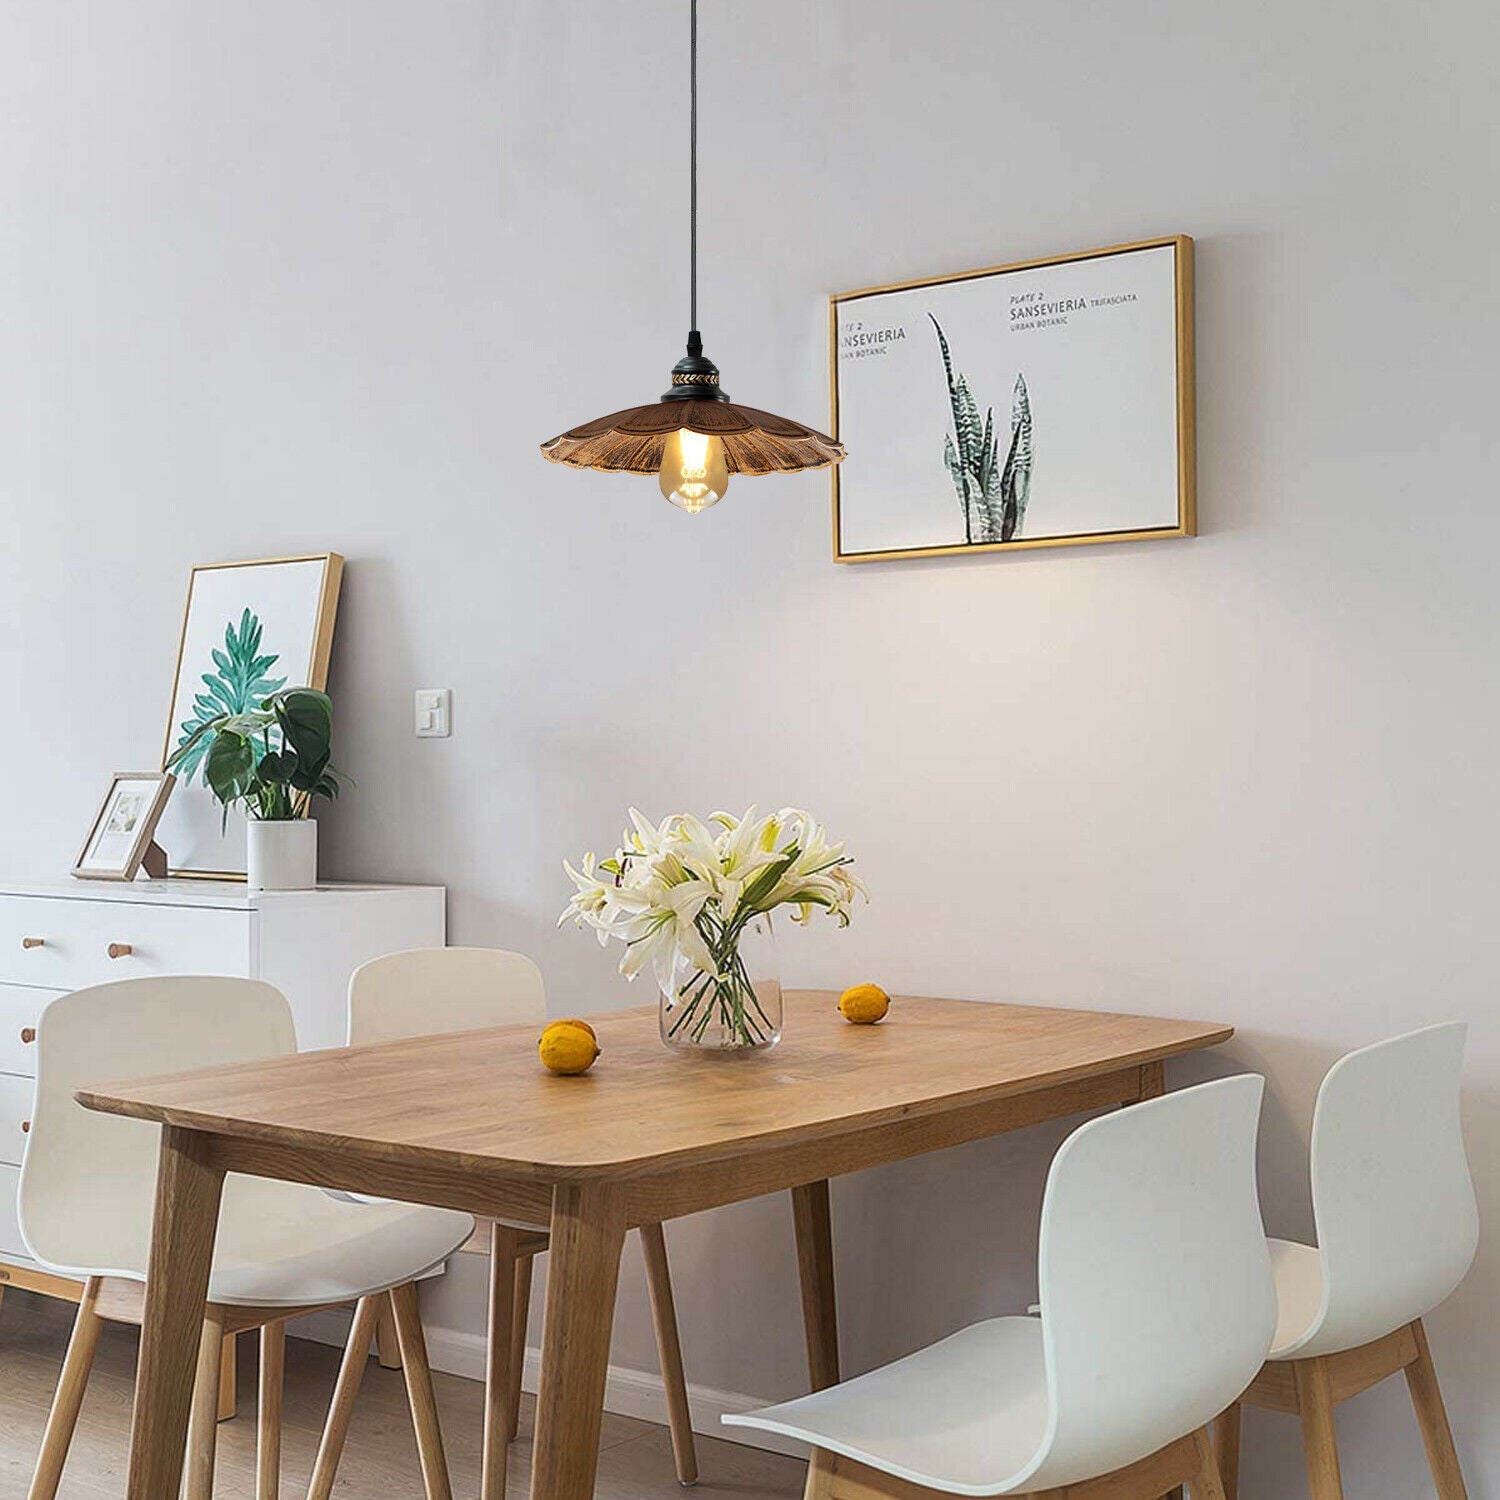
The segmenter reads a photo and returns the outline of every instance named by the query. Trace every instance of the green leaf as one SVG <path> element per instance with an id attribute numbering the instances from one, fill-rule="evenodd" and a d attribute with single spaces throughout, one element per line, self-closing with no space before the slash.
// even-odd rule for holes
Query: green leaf
<path id="1" fill-rule="evenodd" d="M 792 853 L 784 855 L 762 869 L 741 893 L 740 906 L 754 909 L 769 896 L 796 858 L 795 848 Z"/>
<path id="2" fill-rule="evenodd" d="M 204 737 L 216 731 L 222 718 L 212 718 L 199 723 L 185 738 L 168 759 L 165 769 L 174 771 L 187 756 L 197 750 Z"/>
<path id="3" fill-rule="evenodd" d="M 1013 391 L 1011 424 L 1012 438 L 1002 477 L 1001 486 L 1004 531 L 1003 540 L 1010 540 L 1021 533 L 1029 492 L 1032 468 L 1032 421 L 1028 391 L 1023 375 L 1018 373 Z"/>
<path id="4" fill-rule="evenodd" d="M 331 746 L 332 726 L 332 706 L 326 694 L 307 689 L 293 689 L 281 695 L 276 701 L 275 712 L 285 741 L 303 758 L 326 757 Z"/>
<path id="5" fill-rule="evenodd" d="M 222 732 L 215 735 L 204 759 L 204 779 L 215 796 L 226 808 L 243 795 L 250 785 L 255 769 L 255 758 L 252 743 L 240 735 Z"/>
<path id="6" fill-rule="evenodd" d="M 262 622 L 249 608 L 245 608 L 237 626 L 232 620 L 225 626 L 223 650 L 215 648 L 210 653 L 216 671 L 204 672 L 201 679 L 204 690 L 193 699 L 193 714 L 179 725 L 180 738 L 171 762 L 188 783 L 201 771 L 204 784 L 211 787 L 206 766 L 211 740 L 199 732 L 216 718 L 258 709 L 263 701 L 283 689 L 286 679 L 267 676 L 279 657 L 260 653 L 263 630 Z"/>
<path id="7" fill-rule="evenodd" d="M 292 779 L 296 764 L 295 757 L 281 751 L 270 751 L 262 755 L 256 768 L 256 774 L 259 780 L 268 784 L 278 784 L 287 782 Z"/>
<path id="8" fill-rule="evenodd" d="M 275 702 L 275 710 L 283 741 L 293 760 L 289 775 L 292 786 L 315 795 L 331 758 L 332 706 L 326 694 L 307 689 L 293 689 L 281 695 Z"/>

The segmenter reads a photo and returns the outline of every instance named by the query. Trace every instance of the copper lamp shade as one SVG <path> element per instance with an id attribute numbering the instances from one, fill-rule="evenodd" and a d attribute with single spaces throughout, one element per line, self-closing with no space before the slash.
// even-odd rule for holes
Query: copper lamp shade
<path id="1" fill-rule="evenodd" d="M 717 393 L 718 372 L 713 369 L 710 382 L 677 384 L 682 376 L 674 370 L 674 388 L 657 402 L 620 411 L 577 426 L 542 445 L 541 451 L 547 459 L 579 468 L 652 475 L 661 468 L 666 440 L 681 428 L 721 439 L 729 472 L 755 476 L 827 467 L 844 459 L 845 450 L 838 441 L 797 421 L 738 404 Z"/>

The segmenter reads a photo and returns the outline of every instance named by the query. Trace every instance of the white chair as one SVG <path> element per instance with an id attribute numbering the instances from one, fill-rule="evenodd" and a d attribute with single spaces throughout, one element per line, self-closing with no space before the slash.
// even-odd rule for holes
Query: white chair
<path id="1" fill-rule="evenodd" d="M 261 1059 L 295 1052 L 293 1020 L 287 1000 L 269 984 L 237 978 L 168 977 L 130 980 L 78 991 L 55 999 L 37 1025 L 37 1099 L 21 1172 L 19 1202 L 22 1232 L 33 1256 L 51 1270 L 86 1281 L 29 1493 L 31 1500 L 54 1500 L 104 1321 L 141 1324 L 155 1194 L 159 1130 L 154 1124 L 91 1112 L 74 1102 L 74 1090 L 87 1084 Z M 342 1202 L 316 1189 L 232 1174 L 227 1179 L 204 1319 L 191 1416 L 185 1492 L 189 1500 L 208 1500 L 212 1493 L 221 1344 L 225 1335 L 253 1327 L 262 1330 L 256 1500 L 276 1500 L 279 1485 L 282 1378 L 286 1319 L 392 1289 L 429 1500 L 448 1500 L 446 1469 L 412 1280 L 454 1252 L 472 1233 L 471 1217 L 442 1210 Z"/>
<path id="2" fill-rule="evenodd" d="M 1459 1285 L 1472 1263 L 1478 1245 L 1478 1213 L 1461 1133 L 1460 1078 L 1467 1026 L 1455 1023 L 1421 1030 L 1353 1052 L 1333 1065 L 1320 1088 L 1312 1126 L 1311 1172 L 1317 1248 L 1282 1240 L 1270 1241 L 1280 1313 L 1269 1362 L 1244 1397 L 1246 1403 L 1300 1416 L 1312 1500 L 1337 1500 L 1343 1496 L 1332 1416 L 1335 1405 L 1404 1369 L 1439 1500 L 1464 1500 L 1466 1491 L 1421 1319 Z M 1238 1484 L 1239 1407 L 1227 1410 L 1218 1432 L 1227 1490 L 1232 1497 Z"/>
<path id="3" fill-rule="evenodd" d="M 349 988 L 349 1044 L 374 1044 L 418 1035 L 454 1032 L 521 1023 L 546 1023 L 545 983 L 539 967 L 525 955 L 504 950 L 454 947 L 406 951 L 371 960 L 355 971 Z M 517 1429 L 534 1256 L 548 1248 L 547 1226 L 496 1222 L 481 1224 L 468 1248 L 490 1256 L 488 1344 L 481 1484 L 481 1500 L 501 1500 L 504 1494 L 507 1447 Z M 678 1480 L 685 1486 L 697 1482 L 696 1456 L 662 1226 L 658 1224 L 640 1228 Z M 368 1352 L 371 1324 L 352 1333 L 346 1364 L 356 1382 Z M 308 1500 L 328 1500 L 327 1491 L 314 1490 Z"/>
<path id="4" fill-rule="evenodd" d="M 1040 1317 L 1001 1317 L 976 1324 L 883 1368 L 786 1404 L 722 1420 L 794 1438 L 813 1446 L 805 1500 L 917 1500 L 924 1496 L 1021 1494 L 1044 1500 L 1153 1500 L 1186 1481 L 1198 1500 L 1222 1500 L 1208 1426 L 1260 1368 L 1275 1326 L 1275 1298 L 1256 1192 L 1255 1147 L 1263 1078 L 1246 1074 L 1174 1093 L 1091 1121 L 1068 1137 L 1051 1166 L 1043 1204 L 1039 1248 Z"/>

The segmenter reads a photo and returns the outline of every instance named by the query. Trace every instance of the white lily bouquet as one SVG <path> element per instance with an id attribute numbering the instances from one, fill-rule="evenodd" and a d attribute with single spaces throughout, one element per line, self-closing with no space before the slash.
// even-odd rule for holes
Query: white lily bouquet
<path id="1" fill-rule="evenodd" d="M 612 937 L 626 944 L 619 971 L 631 979 L 650 965 L 662 994 L 662 1039 L 671 1046 L 728 1050 L 758 1049 L 774 1045 L 781 1033 L 781 989 L 769 914 L 779 906 L 793 907 L 792 920 L 805 924 L 818 911 L 848 926 L 854 896 L 869 896 L 840 844 L 830 844 L 824 828 L 805 812 L 791 808 L 761 817 L 753 806 L 740 818 L 718 811 L 705 823 L 690 814 L 673 814 L 655 826 L 633 808 L 620 850 L 596 865 L 593 854 L 584 855 L 581 870 L 563 862 L 577 890 L 559 921 L 593 928 L 603 947 Z"/>

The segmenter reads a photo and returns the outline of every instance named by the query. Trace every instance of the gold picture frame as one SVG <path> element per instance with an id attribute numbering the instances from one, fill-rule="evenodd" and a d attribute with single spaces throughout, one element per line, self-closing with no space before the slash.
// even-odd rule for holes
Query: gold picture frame
<path id="1" fill-rule="evenodd" d="M 840 364 L 857 356 L 878 355 L 885 336 L 909 337 L 903 321 L 877 330 L 856 347 L 848 334 L 841 350 L 841 317 L 863 299 L 888 299 L 879 306 L 889 321 L 894 297 L 994 278 L 998 294 L 1005 278 L 1046 271 L 1164 250 L 1172 251 L 1172 286 L 1157 300 L 1170 305 L 1173 326 L 1170 344 L 1175 391 L 1171 412 L 1175 427 L 1175 513 L 1151 524 L 1062 531 L 1040 535 L 1014 535 L 1005 540 L 963 539 L 925 545 L 851 546 L 847 523 L 852 508 L 846 495 L 859 470 L 849 460 L 831 470 L 833 561 L 851 563 L 1017 551 L 1040 548 L 1193 536 L 1197 532 L 1196 481 L 1193 240 L 1187 235 L 1175 235 L 832 294 L 829 299 L 831 435 L 846 443 L 856 464 L 860 455 L 861 439 L 847 432 L 841 409 Z M 948 376 L 948 396 L 952 398 L 955 359 L 949 365 L 946 340 L 938 329 Z M 1029 398 L 1023 381 L 1019 397 L 1026 403 L 1024 420 L 1029 453 L 1031 426 Z M 945 450 L 933 450 L 937 458 L 950 464 L 949 505 L 953 502 L 951 486 L 960 483 Z M 967 528 L 970 507 L 966 491 L 961 491 L 960 507 Z M 1164 330 L 1155 329 L 1164 364 L 1168 348 Z M 910 443 L 909 427 L 891 440 Z M 1052 306 L 1063 306 L 1069 301 L 1060 291 Z M 1014 330 L 1048 326 L 1039 320 Z M 1117 299 L 1101 298 L 1093 306 L 1104 307 Z M 886 420 L 882 433 L 900 426 Z M 1156 455 L 1165 475 L 1164 453 Z M 1086 297 L 1078 303 L 1081 311 L 1090 304 Z M 1009 317 L 1016 319 L 1014 294 Z M 1167 393 L 1158 393 L 1163 412 Z"/>
<path id="2" fill-rule="evenodd" d="M 133 882 L 143 865 L 151 878 L 164 878 L 168 872 L 165 853 L 154 841 L 155 830 L 177 780 L 170 772 L 118 772 L 114 773 L 109 788 L 70 872 L 77 879 Z"/>
<path id="3" fill-rule="evenodd" d="M 237 577 L 251 582 L 252 571 L 299 569 L 310 575 L 298 581 L 302 588 L 298 611 L 303 626 L 293 631 L 296 656 L 289 661 L 277 652 L 276 668 L 282 675 L 282 687 L 306 686 L 321 691 L 326 687 L 345 559 L 336 552 L 323 552 L 197 565 L 191 571 L 183 614 L 162 756 L 163 769 L 182 738 L 184 702 L 184 672 L 198 672 L 203 664 L 197 658 L 188 666 L 191 627 L 195 624 L 195 603 L 204 584 L 231 585 Z M 176 836 L 166 840 L 172 859 L 171 875 L 178 878 L 242 882 L 247 878 L 244 868 L 225 868 L 220 862 L 198 863 L 174 847 Z M 204 788 L 195 786 L 194 766 L 185 765 L 178 768 L 182 789 L 173 807 L 173 822 L 190 810 L 201 813 L 196 806 L 207 794 Z M 229 623 L 233 625 L 238 602 L 229 611 Z M 238 597 L 231 586 L 230 597 Z"/>

